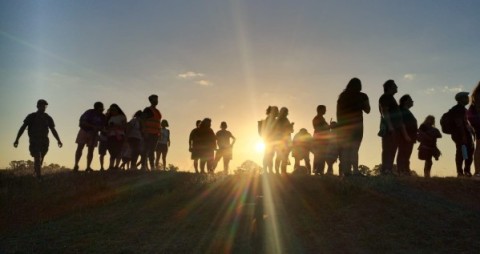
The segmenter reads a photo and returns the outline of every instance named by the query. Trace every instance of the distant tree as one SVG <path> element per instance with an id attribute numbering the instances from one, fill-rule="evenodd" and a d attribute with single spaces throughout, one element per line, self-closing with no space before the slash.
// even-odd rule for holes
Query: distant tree
<path id="1" fill-rule="evenodd" d="M 55 173 L 64 172 L 70 170 L 67 167 L 59 165 L 60 164 L 51 163 L 42 167 L 42 171 L 44 171 L 46 173 Z"/>
<path id="2" fill-rule="evenodd" d="M 178 172 L 179 169 L 180 168 L 172 164 L 168 164 L 167 168 L 166 166 L 166 171 L 174 172 Z"/>
<path id="3" fill-rule="evenodd" d="M 246 160 L 233 172 L 236 174 L 246 174 L 244 173 L 251 174 L 257 174 L 263 169 L 258 164 L 250 160 Z"/>
<path id="4" fill-rule="evenodd" d="M 28 175 L 33 173 L 34 166 L 34 162 L 31 160 L 21 160 L 17 161 L 10 161 L 8 169 L 13 171 L 14 174 L 19 175 Z M 45 173 L 56 173 L 64 171 L 68 171 L 68 168 L 55 163 L 51 163 L 42 167 L 42 171 Z"/>
<path id="5" fill-rule="evenodd" d="M 29 160 L 25 161 L 26 160 L 20 160 L 18 161 L 12 161 L 9 163 L 9 167 L 8 169 L 13 171 L 14 174 L 20 175 L 24 175 L 33 173 L 34 164 L 33 161 Z"/>
<path id="6" fill-rule="evenodd" d="M 9 164 L 9 165 L 7 169 L 12 170 L 17 170 L 23 167 L 24 167 L 24 161 L 11 161 Z"/>
<path id="7" fill-rule="evenodd" d="M 367 166 L 363 165 L 359 165 L 359 169 L 360 173 L 366 176 L 370 176 L 374 175 L 374 172 Z"/>

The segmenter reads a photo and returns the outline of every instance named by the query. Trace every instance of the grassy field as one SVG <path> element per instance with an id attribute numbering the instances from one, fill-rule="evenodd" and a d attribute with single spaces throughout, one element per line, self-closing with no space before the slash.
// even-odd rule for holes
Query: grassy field
<path id="1" fill-rule="evenodd" d="M 209 176 L 186 173 L 94 173 L 88 174 L 60 173 L 46 176 L 42 183 L 28 176 L 14 176 L 3 171 L 0 175 L 0 253 L 479 253 L 480 242 L 480 182 L 472 179 L 440 178 L 426 179 L 413 177 L 409 178 L 377 177 L 341 179 L 337 177 L 277 176 L 266 177 L 249 175 Z M 259 207 L 263 204 L 263 221 L 255 221 L 255 206 Z M 255 202 L 257 196 L 263 196 L 263 202 Z"/>

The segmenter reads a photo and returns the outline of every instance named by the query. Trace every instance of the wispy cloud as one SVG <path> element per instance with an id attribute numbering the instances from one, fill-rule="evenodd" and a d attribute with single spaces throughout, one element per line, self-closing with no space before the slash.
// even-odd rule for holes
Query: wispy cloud
<path id="1" fill-rule="evenodd" d="M 412 81 L 416 78 L 416 74 L 410 73 L 406 73 L 408 74 L 405 74 L 403 78 L 406 80 L 411 81 Z"/>
<path id="2" fill-rule="evenodd" d="M 203 73 L 199 72 L 189 71 L 188 72 L 182 73 L 177 75 L 177 78 L 184 80 L 188 80 L 193 82 L 195 84 L 206 87 L 211 86 L 213 86 L 213 82 L 207 79 L 206 80 L 207 75 Z"/>
<path id="3" fill-rule="evenodd" d="M 192 80 L 190 79 L 200 78 L 198 77 L 203 77 L 206 75 L 202 73 L 192 72 L 194 71 L 187 71 L 189 72 L 182 73 L 177 75 L 178 78 Z"/>
<path id="4" fill-rule="evenodd" d="M 428 88 L 423 91 L 424 93 L 429 95 L 432 94 L 436 93 L 436 89 L 434 88 Z"/>
<path id="5" fill-rule="evenodd" d="M 195 83 L 200 85 L 203 86 L 212 86 L 213 84 L 211 81 L 207 80 L 197 80 L 199 81 L 195 81 Z"/>
<path id="6" fill-rule="evenodd" d="M 464 91 L 464 86 L 462 85 L 459 85 L 455 86 L 451 86 L 453 87 L 448 86 L 444 86 L 442 90 L 442 92 L 447 93 L 456 93 Z"/>
<path id="7" fill-rule="evenodd" d="M 433 87 L 427 88 L 421 91 L 424 93 L 430 95 L 430 94 L 443 93 L 456 93 L 460 92 L 465 91 L 464 86 L 462 85 L 455 85 L 457 86 L 452 86 L 436 87 L 438 88 Z"/>

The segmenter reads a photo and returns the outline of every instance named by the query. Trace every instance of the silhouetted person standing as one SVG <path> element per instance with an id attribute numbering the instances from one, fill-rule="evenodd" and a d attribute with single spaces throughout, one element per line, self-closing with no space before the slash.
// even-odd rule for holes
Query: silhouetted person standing
<path id="1" fill-rule="evenodd" d="M 189 139 L 189 150 L 191 153 L 191 158 L 193 161 L 194 165 L 195 173 L 199 173 L 198 162 L 200 158 L 199 143 L 198 134 L 199 136 L 199 127 L 202 121 L 197 119 L 196 124 L 196 128 L 195 128 L 190 132 Z"/>
<path id="2" fill-rule="evenodd" d="M 452 132 L 451 137 L 454 142 L 456 146 L 456 154 L 455 158 L 457 174 L 460 177 L 465 176 L 469 177 L 473 175 L 471 175 L 471 166 L 473 159 L 472 157 L 474 148 L 473 138 L 470 132 L 469 127 L 467 120 L 466 110 L 465 106 L 469 104 L 469 99 L 468 92 L 458 92 L 455 97 L 457 104 L 449 110 L 452 118 L 453 118 L 453 128 Z"/>
<path id="3" fill-rule="evenodd" d="M 77 145 L 75 156 L 75 164 L 73 170 L 74 172 L 78 172 L 79 166 L 78 164 L 81 158 L 83 149 L 86 145 L 88 150 L 87 155 L 87 165 L 86 170 L 87 172 L 92 171 L 91 167 L 91 163 L 93 158 L 93 152 L 98 142 L 98 132 L 105 129 L 105 115 L 103 114 L 104 108 L 103 103 L 99 102 L 96 102 L 93 109 L 90 109 L 84 112 L 80 118 L 79 123 L 80 129 L 77 135 L 76 141 Z"/>
<path id="4" fill-rule="evenodd" d="M 110 156 L 109 170 L 115 169 L 119 169 L 122 148 L 125 141 L 126 117 L 124 113 L 120 107 L 116 104 L 112 104 L 109 109 L 106 118 L 107 125 L 106 125 L 108 141 L 108 149 Z"/>
<path id="5" fill-rule="evenodd" d="M 368 114 L 371 110 L 368 96 L 364 93 L 361 92 L 362 88 L 361 81 L 357 78 L 352 78 L 347 85 L 344 91 L 339 96 L 337 103 L 337 126 L 336 124 L 337 141 L 339 153 L 339 167 L 340 175 L 347 175 L 351 174 L 352 170 L 354 175 L 360 174 L 358 169 L 359 163 L 359 158 L 358 153 L 363 137 L 363 112 Z"/>
<path id="6" fill-rule="evenodd" d="M 337 122 L 333 121 L 331 121 L 329 125 L 330 125 L 330 130 L 327 139 L 328 148 L 326 149 L 326 153 L 325 160 L 327 165 L 327 169 L 326 174 L 329 175 L 333 175 L 333 166 L 339 157 L 339 151 L 337 139 Z M 341 172 L 339 172 L 339 175 L 341 175 Z"/>
<path id="7" fill-rule="evenodd" d="M 215 166 L 217 165 L 219 161 L 223 158 L 223 164 L 224 173 L 228 175 L 229 169 L 229 163 L 231 159 L 232 161 L 233 150 L 233 146 L 236 142 L 236 138 L 233 136 L 231 132 L 227 130 L 228 127 L 226 122 L 221 122 L 220 128 L 222 128 L 216 134 L 216 139 L 218 147 L 218 149 L 215 156 Z"/>
<path id="8" fill-rule="evenodd" d="M 294 123 L 290 123 L 289 119 L 287 117 L 289 113 L 288 109 L 286 107 L 282 107 L 278 115 L 275 126 L 275 132 L 277 144 L 276 149 L 277 156 L 275 160 L 275 169 L 276 173 L 280 173 L 279 171 L 280 169 L 282 174 L 287 174 L 287 166 L 289 163 L 289 157 L 291 145 L 291 133 L 293 133 L 293 127 Z"/>
<path id="9" fill-rule="evenodd" d="M 156 151 L 156 159 L 155 163 L 158 169 L 159 167 L 159 163 L 160 157 L 162 160 L 163 167 L 162 170 L 166 170 L 167 165 L 166 164 L 166 156 L 167 158 L 168 151 L 170 144 L 170 130 L 168 129 L 169 125 L 168 121 L 164 119 L 164 120 L 161 121 L 161 133 L 160 138 L 157 144 Z"/>
<path id="10" fill-rule="evenodd" d="M 381 125 L 379 134 L 382 138 L 382 160 L 381 175 L 389 175 L 393 174 L 393 164 L 398 147 L 399 140 L 402 134 L 407 142 L 412 142 L 406 133 L 404 125 L 403 126 L 401 115 L 398 104 L 394 97 L 398 90 L 397 86 L 393 80 L 387 80 L 383 85 L 384 93 L 379 100 L 379 108 L 381 116 Z"/>
<path id="11" fill-rule="evenodd" d="M 213 173 L 214 167 L 214 152 L 216 148 L 216 137 L 214 132 L 211 128 L 211 119 L 205 117 L 200 124 L 198 132 L 198 146 L 200 158 L 200 167 L 201 173 L 205 173 L 205 166 L 207 166 L 208 173 Z"/>
<path id="12" fill-rule="evenodd" d="M 467 118 L 474 131 L 475 136 L 475 140 L 474 161 L 473 160 L 474 167 L 474 176 L 480 177 L 480 81 L 472 92 L 471 97 L 471 103 L 467 111 Z"/>
<path id="13" fill-rule="evenodd" d="M 275 155 L 276 137 L 275 131 L 276 127 L 276 120 L 278 116 L 279 112 L 278 107 L 274 106 L 269 106 L 266 111 L 267 117 L 261 121 L 260 134 L 263 140 L 265 147 L 264 151 L 263 164 L 263 169 L 264 173 L 273 173 L 274 168 L 273 160 Z"/>
<path id="14" fill-rule="evenodd" d="M 316 110 L 318 114 L 313 118 L 312 123 L 314 129 L 313 140 L 312 148 L 314 156 L 313 169 L 315 175 L 323 175 L 325 171 L 326 155 L 328 149 L 330 126 L 326 121 L 324 117 L 326 110 L 326 105 L 318 105 Z"/>
<path id="15" fill-rule="evenodd" d="M 129 146 L 131 150 L 131 163 L 130 170 L 137 170 L 137 162 L 143 148 L 143 138 L 142 131 L 141 122 L 140 118 L 142 114 L 142 110 L 138 110 L 134 115 L 132 119 L 128 122 L 126 131 L 127 139 Z"/>
<path id="16" fill-rule="evenodd" d="M 418 130 L 417 138 L 420 143 L 418 150 L 418 156 L 420 160 L 425 160 L 424 169 L 424 177 L 429 179 L 431 170 L 433 164 L 432 159 L 438 160 L 441 153 L 437 146 L 437 139 L 442 137 L 440 132 L 435 126 L 435 116 L 429 115 L 420 126 Z"/>
<path id="17" fill-rule="evenodd" d="M 417 132 L 418 126 L 416 119 L 410 110 L 414 103 L 410 95 L 406 94 L 399 99 L 400 104 L 399 107 L 401 115 L 402 121 L 409 139 L 408 142 L 402 135 L 399 139 L 399 143 L 397 161 L 397 167 L 399 175 L 404 175 L 408 176 L 411 175 L 410 162 L 410 158 L 413 151 L 414 144 L 416 143 Z"/>
<path id="18" fill-rule="evenodd" d="M 145 108 L 142 114 L 143 132 L 143 136 L 144 146 L 142 160 L 142 170 L 147 170 L 147 159 L 148 161 L 152 172 L 155 168 L 155 150 L 160 135 L 161 127 L 161 122 L 162 116 L 160 112 L 156 107 L 158 104 L 158 95 L 152 95 L 148 97 L 148 98 L 151 105 L 149 107 Z"/>
<path id="19" fill-rule="evenodd" d="M 98 150 L 100 167 L 100 171 L 104 171 L 104 160 L 106 153 L 107 155 L 108 147 L 108 138 L 106 132 L 106 128 L 105 130 L 101 130 L 99 133 L 98 140 Z"/>
<path id="20" fill-rule="evenodd" d="M 50 129 L 53 135 L 57 141 L 60 149 L 63 145 L 55 128 L 54 120 L 45 112 L 48 104 L 46 100 L 41 99 L 37 101 L 37 111 L 28 115 L 27 116 L 19 130 L 16 138 L 13 145 L 16 149 L 18 146 L 19 140 L 26 128 L 28 128 L 29 143 L 29 150 L 31 155 L 34 159 L 34 173 L 37 178 L 41 179 L 41 167 L 43 163 L 44 158 L 48 151 L 49 145 L 49 141 L 48 134 Z"/>

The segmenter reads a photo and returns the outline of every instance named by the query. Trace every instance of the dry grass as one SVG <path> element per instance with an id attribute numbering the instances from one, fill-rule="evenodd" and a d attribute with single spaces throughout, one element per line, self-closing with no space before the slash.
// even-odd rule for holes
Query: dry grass
<path id="1" fill-rule="evenodd" d="M 341 179 L 336 177 L 274 176 L 266 178 L 250 175 L 220 176 L 203 176 L 187 173 L 101 173 L 83 174 L 63 173 L 48 175 L 41 183 L 28 176 L 13 176 L 3 172 L 0 176 L 0 253 L 263 253 L 429 253 L 477 253 L 480 246 L 476 238 L 480 235 L 480 182 L 471 179 L 437 178 L 428 180 L 419 178 L 389 178 L 377 177 Z M 254 240 L 254 199 L 258 195 L 263 195 L 265 219 L 264 228 L 258 231 L 259 241 Z"/>

